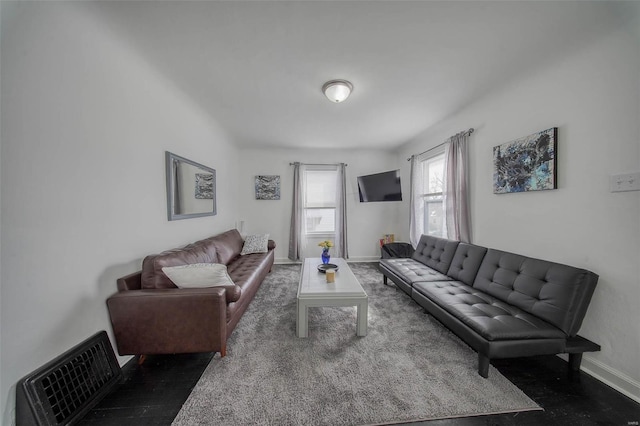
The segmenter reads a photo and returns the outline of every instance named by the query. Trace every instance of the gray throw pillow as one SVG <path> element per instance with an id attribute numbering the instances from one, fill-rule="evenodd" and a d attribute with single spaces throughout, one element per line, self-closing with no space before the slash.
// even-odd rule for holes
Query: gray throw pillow
<path id="1" fill-rule="evenodd" d="M 268 252 L 268 242 L 269 234 L 258 234 L 256 235 L 248 235 L 245 240 L 241 253 L 241 255 L 245 255 L 255 253 L 264 253 Z"/>

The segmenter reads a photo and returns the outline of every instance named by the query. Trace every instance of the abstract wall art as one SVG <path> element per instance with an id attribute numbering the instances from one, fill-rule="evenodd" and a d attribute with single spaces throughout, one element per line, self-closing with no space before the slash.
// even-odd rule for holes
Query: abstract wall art
<path id="1" fill-rule="evenodd" d="M 195 173 L 195 199 L 213 199 L 213 184 L 214 178 L 213 174 Z"/>
<path id="2" fill-rule="evenodd" d="M 280 175 L 260 175 L 255 177 L 255 198 L 258 200 L 280 200 Z"/>
<path id="3" fill-rule="evenodd" d="M 496 194 L 557 189 L 556 166 L 557 134 L 557 128 L 551 128 L 495 147 L 493 147 L 493 192 Z"/>

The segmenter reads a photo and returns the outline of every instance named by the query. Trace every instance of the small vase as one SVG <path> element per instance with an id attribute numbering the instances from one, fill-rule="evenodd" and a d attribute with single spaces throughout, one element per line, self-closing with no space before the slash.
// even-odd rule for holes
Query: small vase
<path id="1" fill-rule="evenodd" d="M 321 256 L 323 265 L 324 264 L 328 264 L 330 259 L 329 249 L 328 248 L 324 248 L 322 251 L 322 255 Z"/>

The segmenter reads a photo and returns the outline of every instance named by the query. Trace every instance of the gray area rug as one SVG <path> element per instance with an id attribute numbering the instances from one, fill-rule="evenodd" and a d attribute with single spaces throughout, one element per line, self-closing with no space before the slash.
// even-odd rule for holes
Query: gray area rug
<path id="1" fill-rule="evenodd" d="M 309 308 L 309 338 L 296 338 L 296 297 L 301 265 L 275 265 L 230 338 L 226 357 L 212 360 L 174 421 L 174 426 L 209 425 L 348 425 L 383 424 L 541 409 L 536 404 L 491 366 L 487 380 L 477 374 L 477 354 L 430 316 L 404 293 L 392 285 L 384 286 L 376 263 L 351 263 L 351 268 L 369 296 L 369 328 L 366 338 L 355 335 L 356 308 Z"/>

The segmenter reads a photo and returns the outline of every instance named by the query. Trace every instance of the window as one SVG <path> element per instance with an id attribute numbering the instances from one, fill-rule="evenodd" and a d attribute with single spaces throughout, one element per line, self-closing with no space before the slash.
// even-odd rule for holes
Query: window
<path id="1" fill-rule="evenodd" d="M 304 228 L 307 235 L 314 234 L 335 234 L 336 208 L 337 169 L 316 169 L 310 168 L 305 171 L 304 180 L 304 202 L 303 202 L 305 226 Z"/>
<path id="2" fill-rule="evenodd" d="M 443 196 L 444 176 L 444 153 L 440 153 L 421 162 L 424 180 L 423 187 L 425 192 L 422 196 L 424 203 L 424 230 L 426 234 L 441 237 L 446 237 L 445 222 L 445 213 Z"/>

